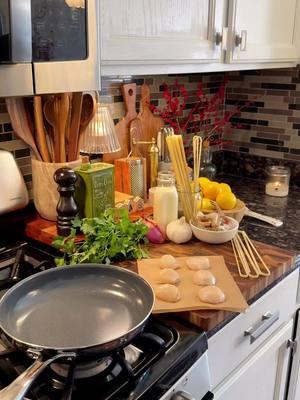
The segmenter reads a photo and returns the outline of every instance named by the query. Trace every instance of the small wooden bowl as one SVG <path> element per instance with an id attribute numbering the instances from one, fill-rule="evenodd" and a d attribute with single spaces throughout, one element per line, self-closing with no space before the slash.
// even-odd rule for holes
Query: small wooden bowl
<path id="1" fill-rule="evenodd" d="M 223 213 L 229 217 L 235 218 L 234 219 L 238 222 L 240 222 L 245 214 L 246 210 L 246 206 L 244 202 L 238 199 L 237 198 L 237 203 L 235 208 L 231 210 L 222 210 Z M 202 210 L 202 212 L 207 213 L 211 213 L 215 211 L 213 210 Z"/>

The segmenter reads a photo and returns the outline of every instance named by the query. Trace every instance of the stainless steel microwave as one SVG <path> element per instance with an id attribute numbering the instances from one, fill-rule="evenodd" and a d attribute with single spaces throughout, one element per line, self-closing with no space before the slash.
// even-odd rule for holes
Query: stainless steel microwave
<path id="1" fill-rule="evenodd" d="M 100 89 L 100 69 L 98 7 L 99 0 L 0 0 L 0 97 L 91 90 Z"/>

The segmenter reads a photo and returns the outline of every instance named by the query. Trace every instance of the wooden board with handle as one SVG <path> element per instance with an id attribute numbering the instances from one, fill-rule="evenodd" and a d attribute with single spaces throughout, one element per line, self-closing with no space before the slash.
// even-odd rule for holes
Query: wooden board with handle
<path id="1" fill-rule="evenodd" d="M 121 147 L 120 151 L 103 155 L 103 162 L 110 163 L 114 163 L 114 160 L 121 158 L 127 157 L 129 153 L 130 149 L 129 142 L 129 133 L 130 125 L 131 121 L 137 117 L 136 106 L 136 83 L 122 85 L 122 90 L 125 106 L 126 114 L 116 126 L 116 133 Z"/>
<path id="2" fill-rule="evenodd" d="M 159 130 L 164 126 L 164 122 L 162 118 L 153 114 L 150 107 L 150 89 L 147 84 L 143 84 L 141 88 L 141 110 L 138 116 L 131 122 L 130 127 L 130 140 L 132 155 L 144 157 L 146 159 L 147 169 L 147 187 L 150 187 L 150 159 L 148 151 L 150 144 L 133 144 L 133 141 L 140 142 L 151 142 L 152 138 L 155 138 L 156 141 Z"/>

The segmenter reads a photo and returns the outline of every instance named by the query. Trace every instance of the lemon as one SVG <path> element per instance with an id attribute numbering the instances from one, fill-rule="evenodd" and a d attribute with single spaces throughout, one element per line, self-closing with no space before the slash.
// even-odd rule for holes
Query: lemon
<path id="1" fill-rule="evenodd" d="M 219 183 L 213 181 L 208 183 L 203 187 L 202 193 L 203 191 L 204 197 L 205 197 L 212 200 L 215 200 L 219 193 Z"/>
<path id="2" fill-rule="evenodd" d="M 210 180 L 208 178 L 204 177 L 200 177 L 199 179 L 198 177 L 198 181 L 202 189 L 209 183 L 210 183 Z"/>
<path id="3" fill-rule="evenodd" d="M 220 185 L 219 183 L 220 193 L 223 192 L 232 192 L 231 187 L 226 183 L 220 183 Z"/>
<path id="4" fill-rule="evenodd" d="M 216 199 L 217 204 L 219 205 L 221 209 L 226 210 L 230 210 L 234 208 L 235 208 L 237 201 L 236 196 L 231 192 L 225 192 L 227 191 L 219 193 Z"/>
<path id="5" fill-rule="evenodd" d="M 206 198 L 203 198 L 202 201 L 202 209 L 205 210 L 215 210 L 215 206 L 211 203 L 210 199 Z M 200 201 L 200 205 L 201 207 L 201 203 Z"/>

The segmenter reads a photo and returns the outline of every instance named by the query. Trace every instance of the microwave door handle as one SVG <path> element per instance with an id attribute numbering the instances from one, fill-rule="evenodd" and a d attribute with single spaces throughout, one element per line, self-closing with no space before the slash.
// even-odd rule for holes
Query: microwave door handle
<path id="1" fill-rule="evenodd" d="M 13 63 L 24 62 L 32 62 L 32 21 L 31 4 L 31 0 L 10 0 L 10 14 L 11 22 L 10 20 L 11 32 L 11 47 L 12 61 Z"/>

